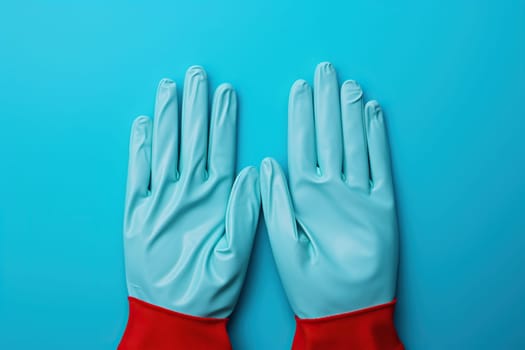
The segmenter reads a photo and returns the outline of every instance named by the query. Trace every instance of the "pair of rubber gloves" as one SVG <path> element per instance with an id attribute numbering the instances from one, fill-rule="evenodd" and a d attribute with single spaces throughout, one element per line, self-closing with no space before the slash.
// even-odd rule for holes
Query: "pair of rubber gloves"
<path id="1" fill-rule="evenodd" d="M 231 349 L 226 329 L 227 318 L 234 309 L 244 281 L 258 221 L 261 201 L 273 253 L 284 288 L 296 316 L 296 332 L 292 346 L 294 350 L 317 349 L 403 349 L 393 324 L 394 299 L 398 264 L 398 232 L 389 151 L 382 110 L 376 101 L 364 103 L 362 90 L 355 81 L 346 81 L 339 88 L 335 68 L 329 63 L 321 63 L 316 69 L 313 90 L 305 80 L 299 80 L 292 86 L 289 99 L 288 157 L 289 175 L 287 179 L 278 163 L 270 157 L 262 161 L 259 174 L 255 167 L 244 168 L 235 180 L 236 137 L 238 100 L 235 90 L 228 84 L 220 85 L 215 92 L 210 112 L 207 75 L 201 67 L 190 67 L 185 78 L 180 119 L 176 84 L 168 79 L 161 80 L 157 93 L 154 119 L 140 116 L 132 126 L 124 231 L 126 276 L 129 295 L 129 320 L 118 349 L 162 350 L 167 349 Z"/>

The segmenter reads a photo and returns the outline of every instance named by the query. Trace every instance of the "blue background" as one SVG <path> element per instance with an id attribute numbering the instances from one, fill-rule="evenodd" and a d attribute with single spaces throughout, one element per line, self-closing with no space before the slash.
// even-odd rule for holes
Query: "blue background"
<path id="1" fill-rule="evenodd" d="M 315 64 L 328 59 L 336 65 L 341 81 L 351 78 L 360 81 L 368 98 L 377 98 L 386 110 L 393 157 L 401 233 L 401 262 L 396 319 L 399 332 L 408 349 L 525 349 L 525 253 L 525 0 L 437 1 L 430 2 L 373 0 L 361 1 L 184 1 L 112 2 L 98 0 L 75 4 L 64 1 L 4 1 L 0 6 L 0 308 L 0 349 L 114 349 L 128 319 L 121 236 L 129 129 L 134 116 L 152 113 L 156 85 L 162 77 L 171 77 L 181 84 L 186 67 L 199 63 L 207 69 L 213 86 L 228 80 L 238 89 L 241 104 L 238 167 L 257 163 L 269 154 L 286 164 L 287 94 L 296 78 L 312 79 Z M 276 271 L 262 221 L 246 286 L 229 328 L 235 349 L 289 349 L 294 328 L 293 319 Z"/>

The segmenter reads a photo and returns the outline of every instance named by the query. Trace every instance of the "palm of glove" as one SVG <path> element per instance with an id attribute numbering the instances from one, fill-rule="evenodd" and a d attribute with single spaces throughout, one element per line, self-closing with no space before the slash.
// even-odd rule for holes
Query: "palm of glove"
<path id="1" fill-rule="evenodd" d="M 222 180 L 224 186 L 217 186 L 214 180 L 192 186 L 188 184 L 176 183 L 170 184 L 156 194 L 146 198 L 138 205 L 125 225 L 125 241 L 128 288 L 130 294 L 142 300 L 165 300 L 164 307 L 179 311 L 190 310 L 192 314 L 209 316 L 225 312 L 221 308 L 232 304 L 231 295 L 217 293 L 222 285 L 234 282 L 235 275 L 230 274 L 230 269 L 219 266 L 229 261 L 220 259 L 221 244 L 226 245 L 222 238 L 225 232 L 225 216 L 229 193 L 225 189 L 230 181 Z M 210 310 L 209 305 L 218 305 L 217 310 Z"/>
<path id="2" fill-rule="evenodd" d="M 387 302 L 393 300 L 397 265 L 397 226 L 393 198 L 387 195 L 353 189 L 339 178 L 325 181 L 313 178 L 292 183 L 290 187 L 297 225 L 297 233 L 301 242 L 298 254 L 300 259 L 283 264 L 299 271 L 297 278 L 302 286 L 301 290 L 290 286 L 287 290 L 294 294 L 291 299 L 298 314 L 309 315 L 308 306 L 312 304 L 312 300 L 323 300 L 323 304 L 315 312 L 315 316 L 337 314 Z"/>

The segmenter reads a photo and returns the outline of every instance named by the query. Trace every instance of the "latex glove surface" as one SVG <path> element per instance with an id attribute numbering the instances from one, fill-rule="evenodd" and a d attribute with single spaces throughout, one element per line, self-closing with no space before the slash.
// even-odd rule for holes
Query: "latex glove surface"
<path id="1" fill-rule="evenodd" d="M 314 90 L 303 80 L 296 81 L 291 90 L 289 100 L 288 155 L 289 177 L 288 183 L 276 160 L 265 159 L 261 166 L 261 192 L 265 217 L 272 249 L 281 279 L 294 312 L 301 318 L 317 318 L 349 312 L 391 302 L 394 298 L 398 264 L 398 232 L 389 151 L 382 110 L 376 101 L 363 104 L 363 92 L 355 81 L 346 81 L 339 90 L 336 73 L 331 63 L 321 63 L 315 73 Z"/>
<path id="2" fill-rule="evenodd" d="M 254 167 L 244 169 L 234 182 L 236 144 L 237 94 L 229 84 L 223 84 L 217 88 L 209 114 L 208 87 L 207 76 L 203 69 L 195 66 L 188 70 L 185 77 L 181 117 L 179 113 L 176 85 L 173 81 L 165 79 L 160 82 L 157 93 L 154 119 L 139 117 L 134 122 L 131 135 L 128 182 L 125 209 L 124 236 L 126 275 L 129 295 L 145 302 L 184 314 L 203 317 L 224 318 L 230 315 L 237 301 L 246 273 L 260 209 L 258 174 Z"/>

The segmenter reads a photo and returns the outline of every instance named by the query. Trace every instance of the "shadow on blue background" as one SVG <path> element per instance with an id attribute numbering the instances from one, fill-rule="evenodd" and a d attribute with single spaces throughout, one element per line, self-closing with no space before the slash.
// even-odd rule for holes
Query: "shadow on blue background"
<path id="1" fill-rule="evenodd" d="M 442 1 L 430 3 L 411 1 L 266 1 L 256 4 L 247 1 L 115 2 L 110 6 L 99 0 L 74 5 L 64 1 L 3 3 L 0 7 L 0 260 L 0 349 L 113 349 L 118 343 L 127 318 L 121 234 L 129 129 L 134 116 L 152 112 L 156 83 L 166 75 L 181 84 L 185 69 L 192 64 L 204 65 L 214 86 L 228 80 L 238 89 L 241 104 L 238 168 L 257 163 L 269 154 L 286 164 L 287 94 L 296 78 L 312 79 L 314 67 L 320 61 L 331 60 L 343 79 L 358 79 L 368 98 L 378 98 L 387 113 L 402 236 L 402 254 L 396 319 L 400 335 L 408 349 L 525 349 L 524 255 L 525 229 L 525 1 Z M 294 331 L 293 316 L 282 290 L 267 241 L 266 230 L 261 224 L 245 290 L 229 327 L 235 349 L 288 349 Z"/>

